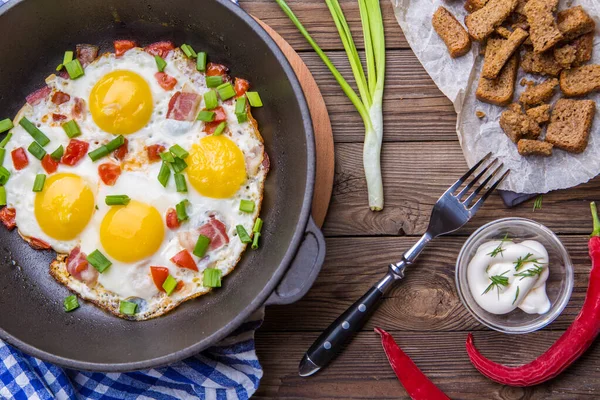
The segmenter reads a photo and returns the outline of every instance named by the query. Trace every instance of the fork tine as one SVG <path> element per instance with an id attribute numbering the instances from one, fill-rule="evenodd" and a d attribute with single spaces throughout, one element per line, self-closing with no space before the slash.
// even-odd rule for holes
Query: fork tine
<path id="1" fill-rule="evenodd" d="M 451 186 L 446 192 L 447 193 L 454 193 L 474 172 L 474 171 L 478 169 L 481 164 L 485 162 L 492 154 L 491 152 L 487 154 L 477 163 L 466 173 Z"/>
<path id="2" fill-rule="evenodd" d="M 490 174 L 473 192 L 463 203 L 465 207 L 469 207 L 471 203 L 478 195 L 481 191 L 493 178 L 503 167 L 503 164 L 500 164 L 494 171 L 490 173 Z"/>
<path id="3" fill-rule="evenodd" d="M 485 201 L 497 187 L 506 177 L 510 173 L 510 169 L 504 172 L 504 173 L 490 188 L 473 206 L 469 211 L 474 214 L 481 206 Z"/>
<path id="4" fill-rule="evenodd" d="M 494 166 L 498 159 L 493 159 L 491 163 L 476 176 L 466 187 L 462 189 L 460 193 L 456 196 L 459 201 L 474 185 L 474 184 L 478 182 L 492 166 Z"/>

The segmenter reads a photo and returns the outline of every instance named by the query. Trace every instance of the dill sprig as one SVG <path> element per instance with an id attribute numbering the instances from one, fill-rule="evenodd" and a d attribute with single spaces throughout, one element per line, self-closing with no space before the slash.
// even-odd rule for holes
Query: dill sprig
<path id="1" fill-rule="evenodd" d="M 496 288 L 498 292 L 498 298 L 499 296 L 500 290 L 500 286 L 506 287 L 509 283 L 509 278 L 503 275 L 508 274 L 509 270 L 508 270 L 503 273 L 499 275 L 490 276 L 489 278 L 491 281 L 490 285 L 486 288 L 482 295 L 484 295 L 494 288 Z"/>
<path id="2" fill-rule="evenodd" d="M 521 287 L 517 286 L 517 291 L 516 289 L 515 297 L 512 303 L 512 305 L 514 305 L 518 298 L 520 290 L 520 288 Z"/>
<path id="3" fill-rule="evenodd" d="M 542 207 L 543 195 L 538 195 L 534 201 L 533 206 L 533 211 L 539 210 L 543 208 Z"/>
<path id="4" fill-rule="evenodd" d="M 540 275 L 543 271 L 543 266 L 539 265 L 536 264 L 534 268 L 530 268 L 522 272 L 514 274 L 514 276 L 518 276 L 522 278 L 519 280 L 522 280 L 527 277 L 535 277 Z"/>
<path id="5" fill-rule="evenodd" d="M 534 256 L 533 255 L 532 253 L 527 253 L 525 257 L 520 257 L 512 264 L 515 264 L 515 270 L 518 271 L 527 263 L 540 264 L 537 258 L 530 258 Z"/>
<path id="6" fill-rule="evenodd" d="M 502 255 L 504 250 L 502 246 L 503 246 L 504 242 L 509 241 L 511 240 L 508 237 L 508 232 L 501 241 L 499 245 L 491 252 L 487 254 L 494 258 L 495 257 L 499 254 Z"/>

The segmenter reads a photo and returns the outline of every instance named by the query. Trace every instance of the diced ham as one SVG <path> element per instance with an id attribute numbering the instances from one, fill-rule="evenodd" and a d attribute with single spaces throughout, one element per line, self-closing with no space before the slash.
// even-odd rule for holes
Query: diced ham
<path id="1" fill-rule="evenodd" d="M 169 102 L 168 109 L 167 118 L 182 121 L 195 121 L 198 106 L 200 102 L 200 96 L 195 93 L 181 92 L 176 92 Z"/>
<path id="2" fill-rule="evenodd" d="M 177 79 L 163 72 L 157 72 L 156 74 L 155 72 L 155 77 L 160 86 L 165 90 L 169 91 L 173 89 L 177 83 Z"/>
<path id="3" fill-rule="evenodd" d="M 67 119 L 67 117 L 65 115 L 53 113 L 52 116 L 52 120 L 55 122 L 59 122 Z"/>
<path id="4" fill-rule="evenodd" d="M 30 237 L 28 241 L 30 246 L 31 247 L 36 250 L 44 250 L 49 249 L 52 247 L 48 243 L 40 239 L 34 237 Z"/>
<path id="5" fill-rule="evenodd" d="M 153 43 L 143 48 L 146 52 L 154 56 L 159 56 L 163 58 L 167 56 L 169 52 L 173 50 L 175 47 L 173 43 L 169 41 L 162 41 L 160 42 Z"/>
<path id="6" fill-rule="evenodd" d="M 43 100 L 50 94 L 51 90 L 48 86 L 46 86 L 42 88 L 37 90 L 26 97 L 26 102 L 32 106 L 34 106 L 38 104 Z"/>
<path id="7" fill-rule="evenodd" d="M 83 67 L 87 66 L 97 58 L 99 50 L 99 47 L 93 45 L 87 44 L 76 44 L 76 57 L 80 62 Z"/>
<path id="8" fill-rule="evenodd" d="M 51 100 L 53 104 L 59 105 L 64 103 L 70 100 L 70 96 L 67 94 L 63 92 L 59 91 L 56 91 L 52 96 Z"/>
<path id="9" fill-rule="evenodd" d="M 135 41 L 127 40 L 115 40 L 114 43 L 115 53 L 116 57 L 121 57 L 124 53 L 133 48 L 137 46 Z"/>
<path id="10" fill-rule="evenodd" d="M 86 104 L 84 99 L 76 97 L 75 96 L 72 111 L 72 118 L 75 119 L 80 119 L 84 114 Z"/>
<path id="11" fill-rule="evenodd" d="M 7 207 L 3 207 L 5 208 L 0 209 L 0 222 L 9 230 L 13 230 L 16 226 L 16 210 L 13 208 Z"/>
<path id="12" fill-rule="evenodd" d="M 87 262 L 86 254 L 80 251 L 80 247 L 77 247 L 72 250 L 67 258 L 66 263 L 66 267 L 68 272 L 76 279 L 85 283 L 89 285 L 95 283 L 98 277 L 98 272 Z"/>

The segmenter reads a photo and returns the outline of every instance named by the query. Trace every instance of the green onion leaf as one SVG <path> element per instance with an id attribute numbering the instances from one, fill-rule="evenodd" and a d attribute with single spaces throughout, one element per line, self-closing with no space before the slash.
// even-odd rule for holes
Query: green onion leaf
<path id="1" fill-rule="evenodd" d="M 235 113 L 238 121 L 240 123 L 246 122 L 248 119 L 248 117 L 246 109 L 246 98 L 242 96 L 236 99 Z"/>
<path id="2" fill-rule="evenodd" d="M 22 117 L 19 123 L 33 138 L 37 142 L 42 146 L 47 145 L 51 140 L 41 131 L 30 121 L 26 117 Z"/>
<path id="3" fill-rule="evenodd" d="M 212 268 L 206 268 L 203 273 L 203 285 L 206 287 L 221 287 L 221 274 L 222 276 L 221 270 Z"/>
<path id="4" fill-rule="evenodd" d="M 87 260 L 99 273 L 103 273 L 106 269 L 112 265 L 112 262 L 107 259 L 100 251 L 96 249 L 91 253 L 87 256 Z"/>
<path id="5" fill-rule="evenodd" d="M 242 225 L 237 225 L 236 228 L 237 233 L 242 243 L 252 243 L 252 240 L 245 229 Z"/>
<path id="6" fill-rule="evenodd" d="M 111 152 L 115 150 L 121 146 L 125 143 L 125 139 L 123 135 L 119 135 L 114 139 L 109 142 L 105 145 L 109 152 Z"/>
<path id="7" fill-rule="evenodd" d="M 158 179 L 160 183 L 161 183 L 163 187 L 166 187 L 170 177 L 171 171 L 168 163 L 164 161 L 163 161 L 159 172 Z"/>
<path id="8" fill-rule="evenodd" d="M 205 106 L 207 110 L 211 110 L 217 107 L 218 105 L 218 100 L 216 92 L 213 90 L 207 91 L 204 95 Z"/>
<path id="9" fill-rule="evenodd" d="M 248 101 L 251 107 L 262 107 L 263 105 L 262 101 L 258 92 L 247 92 L 246 95 L 248 99 Z"/>
<path id="10" fill-rule="evenodd" d="M 66 312 L 70 312 L 78 308 L 79 308 L 80 305 L 79 305 L 77 297 L 74 295 L 70 295 L 65 298 L 63 302 L 64 310 Z"/>
<path id="11" fill-rule="evenodd" d="M 9 118 L 7 118 L 5 119 L 0 121 L 0 133 L 2 133 L 8 130 L 13 128 L 14 126 L 12 122 Z"/>
<path id="12" fill-rule="evenodd" d="M 253 232 L 256 233 L 260 233 L 262 229 L 263 224 L 263 220 L 259 217 L 258 217 L 255 222 L 253 229 Z"/>
<path id="13" fill-rule="evenodd" d="M 120 301 L 120 303 L 119 310 L 121 314 L 128 315 L 133 315 L 136 313 L 137 309 L 137 304 L 132 302 L 124 301 Z"/>
<path id="14" fill-rule="evenodd" d="M 180 146 L 178 144 L 174 144 L 176 145 L 171 146 L 169 150 L 174 156 L 183 159 L 187 158 L 189 155 L 189 153 Z"/>
<path id="15" fill-rule="evenodd" d="M 163 72 L 167 64 L 165 60 L 161 57 L 157 55 L 155 55 L 155 61 L 159 72 Z"/>
<path id="16" fill-rule="evenodd" d="M 189 218 L 187 213 L 186 208 L 188 201 L 189 200 L 183 200 L 176 205 L 176 210 L 178 221 L 181 222 L 186 220 Z"/>
<path id="17" fill-rule="evenodd" d="M 110 206 L 123 205 L 127 205 L 129 204 L 131 199 L 126 195 L 107 195 L 105 199 L 105 201 L 106 205 Z"/>
<path id="18" fill-rule="evenodd" d="M 193 251 L 193 254 L 200 258 L 204 257 L 207 251 L 210 244 L 210 240 L 211 239 L 206 236 L 201 234 L 198 239 L 196 243 L 195 247 Z"/>
<path id="19" fill-rule="evenodd" d="M 0 148 L 0 165 L 2 165 L 4 161 L 6 150 L 4 148 Z"/>
<path id="20" fill-rule="evenodd" d="M 197 55 L 197 66 L 196 66 L 198 71 L 205 72 L 206 68 L 207 60 L 207 53 L 205 52 L 198 52 Z"/>
<path id="21" fill-rule="evenodd" d="M 244 212 L 249 213 L 253 212 L 255 207 L 255 203 L 254 201 L 242 199 L 240 202 L 239 209 L 239 210 Z"/>
<path id="22" fill-rule="evenodd" d="M 40 192 L 43 190 L 46 178 L 46 175 L 44 174 L 37 174 L 35 178 L 33 188 L 33 192 Z"/>
<path id="23" fill-rule="evenodd" d="M 70 120 L 62 125 L 63 128 L 68 137 L 72 139 L 80 135 L 81 133 L 78 125 L 76 121 L 74 120 Z"/>
<path id="24" fill-rule="evenodd" d="M 235 96 L 236 94 L 235 90 L 233 86 L 230 82 L 225 82 L 217 87 L 217 91 L 219 94 L 220 98 L 224 101 L 229 99 Z"/>
<path id="25" fill-rule="evenodd" d="M 171 165 L 175 173 L 179 173 L 181 172 L 187 168 L 187 163 L 182 159 L 178 157 L 176 157 L 175 156 L 174 161 Z"/>
<path id="26" fill-rule="evenodd" d="M 63 64 L 59 64 L 56 68 L 56 71 L 61 71 L 64 67 L 64 65 Z"/>
<path id="27" fill-rule="evenodd" d="M 1 142 L 0 140 L 0 148 L 4 148 L 8 142 L 9 142 L 12 137 L 12 132 L 9 132 Z"/>
<path id="28" fill-rule="evenodd" d="M 110 152 L 107 146 L 103 145 L 89 153 L 88 154 L 88 155 L 94 162 L 108 155 Z"/>
<path id="29" fill-rule="evenodd" d="M 36 141 L 32 142 L 28 148 L 28 150 L 33 156 L 39 160 L 42 160 L 45 155 L 46 155 L 46 152 Z"/>
<path id="30" fill-rule="evenodd" d="M 196 52 L 193 49 L 190 45 L 184 44 L 180 47 L 185 54 L 188 58 L 196 58 L 197 56 Z"/>
<path id="31" fill-rule="evenodd" d="M 259 239 L 261 235 L 261 233 L 259 232 L 254 234 L 253 241 L 251 247 L 254 250 L 258 249 L 259 245 Z"/>
<path id="32" fill-rule="evenodd" d="M 226 125 L 226 121 L 222 121 L 215 129 L 213 133 L 214 136 L 218 136 L 222 134 L 227 124 Z"/>
<path id="33" fill-rule="evenodd" d="M 7 205 L 7 197 L 6 190 L 4 186 L 0 186 L 0 206 L 4 206 Z"/>
<path id="34" fill-rule="evenodd" d="M 175 173 L 174 175 L 176 187 L 177 192 L 185 193 L 188 191 L 186 181 L 184 175 L 183 175 L 179 173 Z"/>
<path id="35" fill-rule="evenodd" d="M 63 145 L 60 145 L 58 148 L 51 153 L 51 157 L 56 161 L 60 161 L 64 153 L 64 149 Z"/>
<path id="36" fill-rule="evenodd" d="M 216 113 L 211 111 L 203 110 L 201 111 L 200 111 L 196 119 L 204 122 L 212 122 L 215 118 Z"/>
<path id="37" fill-rule="evenodd" d="M 162 286 L 168 296 L 170 296 L 177 286 L 177 282 L 175 278 L 173 276 L 169 275 L 168 276 L 164 281 Z"/>
<path id="38" fill-rule="evenodd" d="M 68 63 L 72 61 L 73 60 L 74 52 L 72 51 L 65 51 L 65 53 L 63 57 L 63 61 L 62 63 L 63 65 Z"/>
<path id="39" fill-rule="evenodd" d="M 206 79 L 206 84 L 208 88 L 216 88 L 223 84 L 223 80 L 222 76 L 218 75 L 216 76 L 206 76 L 205 81 Z"/>
<path id="40" fill-rule="evenodd" d="M 174 158 L 170 151 L 166 151 L 162 153 L 160 153 L 160 156 L 162 160 L 170 163 L 174 162 Z"/>
<path id="41" fill-rule="evenodd" d="M 8 180 L 10 176 L 10 172 L 5 167 L 1 166 L 0 167 L 0 185 L 5 185 Z"/>
<path id="42" fill-rule="evenodd" d="M 79 60 L 75 59 L 65 64 L 64 65 L 68 73 L 70 78 L 74 80 L 84 75 L 84 70 Z"/>

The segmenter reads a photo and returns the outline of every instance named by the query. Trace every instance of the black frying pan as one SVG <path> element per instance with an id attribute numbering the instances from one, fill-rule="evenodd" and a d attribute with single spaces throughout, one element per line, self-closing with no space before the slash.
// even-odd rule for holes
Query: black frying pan
<path id="1" fill-rule="evenodd" d="M 113 39 L 134 39 L 143 45 L 160 40 L 171 40 L 178 44 L 189 43 L 197 50 L 207 51 L 211 60 L 230 66 L 232 75 L 249 79 L 262 96 L 265 107 L 254 110 L 271 160 L 271 170 L 266 182 L 262 216 L 265 222 L 259 251 L 247 251 L 233 273 L 224 280 L 224 286 L 212 293 L 186 303 L 165 316 L 142 322 L 130 322 L 113 316 L 89 304 L 72 313 L 62 312 L 62 301 L 69 292 L 50 277 L 48 267 L 55 254 L 50 251 L 34 251 L 13 231 L 0 230 L 0 338 L 37 357 L 72 368 L 103 371 L 122 371 L 155 367 L 176 361 L 196 353 L 223 338 L 232 331 L 269 298 L 268 303 L 283 303 L 295 301 L 308 290 L 320 268 L 324 254 L 324 240 L 309 215 L 314 182 L 315 160 L 313 135 L 310 116 L 298 81 L 286 59 L 265 31 L 245 12 L 226 0 L 14 0 L 0 9 L 0 54 L 4 55 L 0 64 L 0 117 L 14 116 L 24 102 L 25 96 L 43 85 L 44 79 L 61 61 L 65 50 L 74 48 L 77 43 L 99 44 L 103 51 L 111 50 Z"/>

